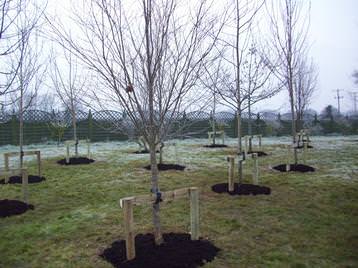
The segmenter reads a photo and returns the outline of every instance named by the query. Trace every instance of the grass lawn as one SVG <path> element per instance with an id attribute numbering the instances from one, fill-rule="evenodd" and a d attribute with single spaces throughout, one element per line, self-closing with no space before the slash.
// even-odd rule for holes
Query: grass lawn
<path id="1" fill-rule="evenodd" d="M 315 173 L 282 173 L 271 171 L 268 166 L 285 163 L 286 154 L 279 138 L 271 139 L 267 144 L 263 138 L 264 151 L 273 155 L 259 159 L 260 171 L 260 184 L 271 188 L 271 195 L 257 196 L 232 196 L 211 192 L 211 185 L 227 181 L 227 167 L 226 156 L 235 151 L 235 139 L 229 140 L 229 148 L 209 149 L 201 147 L 207 140 L 184 141 L 179 143 L 178 148 L 168 147 L 165 156 L 165 162 L 187 165 L 186 171 L 168 171 L 160 173 L 160 185 L 162 191 L 191 186 L 200 186 L 200 231 L 202 236 L 208 239 L 221 249 L 216 259 L 204 267 L 358 267 L 358 137 L 313 137 L 313 146 L 308 155 L 308 164 L 318 169 Z M 0 267 L 112 267 L 98 255 L 115 240 L 123 239 L 122 212 L 119 206 L 119 199 L 128 196 L 148 193 L 150 188 L 150 172 L 142 168 L 149 161 L 149 156 L 129 154 L 138 148 L 134 145 L 121 147 L 119 142 L 110 151 L 95 153 L 93 158 L 99 160 L 92 164 L 77 166 L 60 166 L 55 162 L 62 157 L 46 158 L 43 162 L 43 172 L 47 180 L 39 184 L 32 184 L 29 188 L 30 202 L 36 209 L 18 216 L 0 219 Z M 161 219 L 164 232 L 187 232 L 189 228 L 189 200 L 180 200 L 161 205 Z M 138 234 L 152 232 L 151 206 L 141 206 L 134 209 L 135 228 Z M 21 199 L 21 185 L 0 185 L 0 199 Z M 248 160 L 244 166 L 245 182 L 251 183 L 251 164 Z M 31 174 L 36 174 L 35 162 L 27 162 Z"/>

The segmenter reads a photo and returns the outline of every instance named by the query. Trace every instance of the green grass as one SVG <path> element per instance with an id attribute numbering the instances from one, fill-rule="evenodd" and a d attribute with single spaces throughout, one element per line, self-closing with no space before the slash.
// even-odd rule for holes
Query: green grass
<path id="1" fill-rule="evenodd" d="M 187 166 L 188 170 L 184 172 L 161 172 L 160 177 L 161 191 L 191 186 L 201 187 L 200 204 L 201 236 L 209 239 L 221 250 L 217 258 L 204 267 L 358 267 L 358 229 L 358 144 L 352 137 L 350 142 L 333 142 L 326 138 L 321 138 L 314 149 L 310 150 L 308 164 L 317 168 L 317 172 L 308 174 L 291 173 L 283 174 L 269 170 L 267 166 L 285 163 L 286 152 L 278 144 L 264 147 L 265 152 L 272 152 L 271 156 L 260 159 L 260 183 L 273 189 L 270 196 L 232 196 L 213 193 L 210 186 L 217 183 L 226 182 L 227 176 L 226 155 L 235 151 L 234 146 L 227 149 L 205 149 L 199 146 L 184 143 L 179 147 L 177 156 L 170 148 L 165 158 L 167 162 L 178 162 Z M 36 208 L 22 215 L 0 219 L 0 267 L 112 267 L 97 255 L 117 239 L 123 239 L 122 215 L 118 199 L 128 196 L 149 193 L 150 173 L 141 168 L 148 163 L 148 156 L 144 155 L 128 159 L 122 156 L 129 150 L 118 147 L 109 152 L 107 157 L 90 165 L 61 167 L 55 163 L 58 158 L 44 159 L 43 168 L 47 181 L 36 185 L 29 185 L 30 201 Z M 161 218 L 164 232 L 189 232 L 189 205 L 186 199 L 161 205 Z M 134 209 L 135 228 L 138 233 L 152 232 L 150 206 L 141 206 Z M 21 199 L 21 185 L 0 185 L 0 199 L 8 198 Z M 251 182 L 251 162 L 247 161 L 244 166 L 245 182 Z M 35 163 L 30 162 L 29 167 L 32 174 L 36 172 Z"/>

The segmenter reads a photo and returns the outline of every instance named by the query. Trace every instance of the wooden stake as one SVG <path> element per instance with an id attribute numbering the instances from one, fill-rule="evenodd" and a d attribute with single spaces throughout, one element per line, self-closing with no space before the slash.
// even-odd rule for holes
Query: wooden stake
<path id="1" fill-rule="evenodd" d="M 258 155 L 257 153 L 253 153 L 252 155 L 253 161 L 254 159 L 253 166 L 253 183 L 254 185 L 258 185 L 259 184 L 258 179 L 259 174 L 258 165 Z"/>
<path id="2" fill-rule="evenodd" d="M 289 172 L 290 170 L 290 158 L 291 154 L 290 145 L 287 145 L 287 150 L 286 165 L 286 172 Z"/>
<path id="3" fill-rule="evenodd" d="M 247 155 L 248 151 L 248 136 L 245 136 L 245 155 Z"/>
<path id="4" fill-rule="evenodd" d="M 234 191 L 234 165 L 235 157 L 231 156 L 228 156 L 227 159 L 228 163 L 229 161 L 228 170 L 228 191 L 230 192 Z"/>
<path id="5" fill-rule="evenodd" d="M 303 151 L 303 161 L 306 166 L 307 158 L 307 143 L 305 140 L 303 143 L 304 146 Z"/>
<path id="6" fill-rule="evenodd" d="M 91 141 L 87 140 L 87 158 L 90 159 L 90 142 Z"/>
<path id="7" fill-rule="evenodd" d="M 125 198 L 121 199 L 121 205 L 123 206 L 124 226 L 125 233 L 126 247 L 126 252 L 127 260 L 131 260 L 135 258 L 136 255 L 135 250 L 135 242 L 134 227 L 133 210 L 134 202 L 134 197 L 127 197 L 129 198 Z"/>
<path id="8" fill-rule="evenodd" d="M 4 162 L 5 167 L 5 171 L 9 171 L 9 157 L 7 153 L 4 153 L 4 160 L 5 164 Z M 6 175 L 5 178 L 5 183 L 8 183 L 9 179 L 9 176 Z"/>
<path id="9" fill-rule="evenodd" d="M 38 171 L 38 176 L 40 177 L 42 176 L 41 163 L 41 155 L 40 151 L 37 151 L 37 157 Z"/>
<path id="10" fill-rule="evenodd" d="M 70 159 L 69 154 L 70 154 L 69 149 L 69 144 L 66 144 L 66 163 L 69 163 L 70 162 L 69 157 Z"/>
<path id="11" fill-rule="evenodd" d="M 259 141 L 259 149 L 261 149 L 262 145 L 262 135 L 258 135 Z"/>
<path id="12" fill-rule="evenodd" d="M 22 182 L 22 186 L 23 198 L 25 203 L 28 204 L 28 174 L 26 169 L 22 169 L 21 172 Z"/>
<path id="13" fill-rule="evenodd" d="M 199 192 L 197 187 L 192 187 L 189 189 L 190 201 L 190 210 L 191 234 L 191 240 L 198 240 L 199 238 Z"/>

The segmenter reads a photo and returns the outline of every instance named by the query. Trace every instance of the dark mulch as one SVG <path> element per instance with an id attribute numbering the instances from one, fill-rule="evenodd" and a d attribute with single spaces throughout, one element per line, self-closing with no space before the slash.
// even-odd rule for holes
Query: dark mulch
<path id="1" fill-rule="evenodd" d="M 212 190 L 213 191 L 217 193 L 228 193 L 231 195 L 250 195 L 250 194 L 254 195 L 258 195 L 263 194 L 268 195 L 271 193 L 271 189 L 268 187 L 250 184 L 242 184 L 234 183 L 234 191 L 230 192 L 229 192 L 227 183 L 222 183 L 211 186 Z"/>
<path id="2" fill-rule="evenodd" d="M 222 144 L 212 144 L 208 145 L 204 145 L 204 147 L 209 148 L 223 148 L 228 147 L 228 145 Z"/>
<path id="3" fill-rule="evenodd" d="M 183 171 L 185 168 L 186 167 L 181 165 L 175 164 L 158 164 L 157 167 L 158 165 L 158 170 L 161 171 L 172 170 L 176 170 Z M 151 165 L 148 165 L 144 167 L 145 169 L 149 170 L 151 169 Z"/>
<path id="4" fill-rule="evenodd" d="M 303 149 L 304 147 L 304 145 L 300 145 L 300 146 L 293 147 L 296 149 Z M 314 147 L 310 145 L 309 145 L 306 145 L 308 146 L 306 147 L 310 149 Z"/>
<path id="5" fill-rule="evenodd" d="M 135 237 L 136 258 L 129 261 L 126 260 L 125 240 L 114 241 L 110 248 L 105 249 L 100 256 L 107 261 L 111 263 L 114 267 L 133 268 L 181 268 L 185 267 L 192 268 L 202 266 L 206 263 L 213 260 L 220 250 L 207 240 L 190 240 L 190 235 L 181 233 L 170 233 L 162 235 L 165 241 L 162 245 L 158 246 L 154 245 L 154 236 L 151 234 L 140 234 Z"/>
<path id="6" fill-rule="evenodd" d="M 267 156 L 268 154 L 262 151 L 249 151 L 248 154 L 250 154 L 257 153 L 258 157 Z"/>
<path id="7" fill-rule="evenodd" d="M 12 200 L 4 199 L 5 200 L 0 200 L 0 218 L 8 217 L 13 215 L 17 215 L 25 213 L 26 211 L 30 209 L 33 210 L 34 208 L 34 206 L 30 204 L 27 204 L 21 201 L 16 200 Z"/>
<path id="8" fill-rule="evenodd" d="M 307 165 L 301 164 L 290 164 L 290 169 L 289 171 L 306 172 L 314 172 L 315 170 L 316 169 L 312 167 Z M 281 165 L 274 166 L 273 169 L 277 170 L 281 172 L 286 172 L 286 164 L 279 164 Z"/>
<path id="9" fill-rule="evenodd" d="M 42 182 L 42 181 L 46 180 L 45 177 L 41 177 L 36 175 L 28 175 L 28 182 L 29 184 Z M 12 176 L 11 178 L 10 176 L 8 183 L 11 184 L 22 184 L 22 177 L 18 176 Z M 0 184 L 5 184 L 5 179 L 1 179 L 0 182 Z"/>
<path id="10" fill-rule="evenodd" d="M 148 154 L 151 152 L 147 150 L 140 150 L 142 151 L 138 151 L 132 152 L 135 154 Z M 156 153 L 159 153 L 159 151 L 156 151 Z"/>
<path id="11" fill-rule="evenodd" d="M 71 157 L 69 163 L 66 163 L 66 159 L 62 159 L 56 162 L 59 164 L 62 165 L 74 165 L 85 164 L 89 164 L 95 162 L 95 160 L 87 158 L 88 157 Z"/>

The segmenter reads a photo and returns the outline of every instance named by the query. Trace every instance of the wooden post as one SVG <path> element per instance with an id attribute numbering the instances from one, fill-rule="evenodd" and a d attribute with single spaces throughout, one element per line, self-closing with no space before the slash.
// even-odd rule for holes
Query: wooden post
<path id="1" fill-rule="evenodd" d="M 225 133 L 226 132 L 222 131 L 222 144 L 225 144 Z"/>
<path id="2" fill-rule="evenodd" d="M 40 177 L 42 176 L 41 163 L 41 155 L 40 151 L 37 151 L 36 155 L 37 155 L 38 172 L 38 176 Z"/>
<path id="3" fill-rule="evenodd" d="M 136 255 L 135 250 L 135 243 L 134 226 L 133 211 L 134 201 L 135 197 L 127 197 L 129 198 L 125 198 L 121 199 L 121 204 L 123 208 L 124 224 L 125 235 L 126 245 L 126 252 L 127 260 L 131 260 L 135 258 Z"/>
<path id="4" fill-rule="evenodd" d="M 248 151 L 248 136 L 245 136 L 245 147 L 244 152 L 245 150 L 245 155 L 247 155 Z"/>
<path id="5" fill-rule="evenodd" d="M 22 169 L 20 174 L 22 178 L 22 186 L 23 198 L 25 203 L 28 204 L 28 174 L 26 169 Z"/>
<path id="6" fill-rule="evenodd" d="M 192 187 L 189 189 L 190 201 L 190 210 L 191 234 L 191 240 L 198 240 L 199 238 L 199 192 L 197 187 Z"/>
<path id="7" fill-rule="evenodd" d="M 90 159 L 90 140 L 87 140 L 87 158 Z"/>
<path id="8" fill-rule="evenodd" d="M 228 191 L 230 192 L 234 191 L 234 165 L 235 157 L 231 156 L 228 156 L 227 159 L 228 163 L 229 161 L 228 172 Z"/>
<path id="9" fill-rule="evenodd" d="M 291 154 L 290 145 L 287 145 L 287 150 L 286 165 L 286 172 L 290 171 L 290 158 Z"/>
<path id="10" fill-rule="evenodd" d="M 70 161 L 70 160 L 69 157 L 70 159 L 69 154 L 70 154 L 69 149 L 69 145 L 67 142 L 66 147 L 66 163 L 69 163 Z"/>
<path id="11" fill-rule="evenodd" d="M 9 157 L 7 153 L 4 153 L 4 159 L 5 171 L 9 171 Z M 5 177 L 5 183 L 8 183 L 9 180 L 9 176 L 7 174 Z"/>
<path id="12" fill-rule="evenodd" d="M 307 158 L 307 143 L 305 140 L 303 143 L 304 147 L 303 145 L 304 149 L 303 147 L 303 161 L 306 166 Z"/>
<path id="13" fill-rule="evenodd" d="M 253 153 L 252 156 L 253 162 L 254 160 L 253 165 L 253 183 L 254 185 L 258 185 L 259 184 L 258 179 L 259 175 L 258 164 L 258 155 L 257 153 Z"/>
<path id="14" fill-rule="evenodd" d="M 261 151 L 262 143 L 262 135 L 258 135 L 259 141 L 259 148 Z"/>

